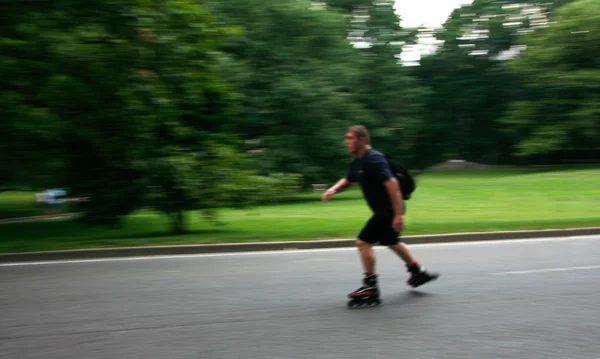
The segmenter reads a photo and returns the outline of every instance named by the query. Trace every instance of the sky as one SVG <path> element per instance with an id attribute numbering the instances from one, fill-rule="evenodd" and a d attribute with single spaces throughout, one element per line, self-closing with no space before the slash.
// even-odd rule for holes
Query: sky
<path id="1" fill-rule="evenodd" d="M 396 0 L 395 6 L 397 14 L 401 17 L 401 27 L 417 27 L 421 26 L 430 27 L 441 27 L 453 10 L 463 5 L 472 3 L 472 0 Z M 422 54 L 430 53 L 436 49 L 435 39 L 423 39 L 418 45 L 405 47 L 401 55 L 402 60 L 406 65 L 415 64 L 420 58 Z"/>
<path id="2" fill-rule="evenodd" d="M 396 0 L 396 11 L 401 17 L 403 27 L 417 27 L 422 25 L 430 27 L 432 26 L 439 27 L 444 23 L 453 10 L 461 5 L 472 3 L 472 0 Z"/>

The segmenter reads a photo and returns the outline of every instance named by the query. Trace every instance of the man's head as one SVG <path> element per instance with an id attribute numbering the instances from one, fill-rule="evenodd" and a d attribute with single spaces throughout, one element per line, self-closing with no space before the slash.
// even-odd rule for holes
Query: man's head
<path id="1" fill-rule="evenodd" d="M 360 125 L 356 125 L 349 128 L 346 134 L 345 139 L 345 144 L 348 152 L 354 155 L 358 155 L 367 149 L 370 143 L 369 134 L 366 128 Z"/>

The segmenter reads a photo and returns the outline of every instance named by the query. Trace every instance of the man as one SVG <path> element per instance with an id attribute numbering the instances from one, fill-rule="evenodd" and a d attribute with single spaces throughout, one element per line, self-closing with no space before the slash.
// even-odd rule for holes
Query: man
<path id="1" fill-rule="evenodd" d="M 362 286 L 348 296 L 356 302 L 380 303 L 377 283 L 376 262 L 373 245 L 377 243 L 387 246 L 403 260 L 410 275 L 407 283 L 413 287 L 417 287 L 437 278 L 440 274 L 427 272 L 417 261 L 408 247 L 399 241 L 399 234 L 404 228 L 404 218 L 405 206 L 398 181 L 392 172 L 385 156 L 371 148 L 368 130 L 363 126 L 353 126 L 347 132 L 345 138 L 345 144 L 349 153 L 355 157 L 346 176 L 340 180 L 323 194 L 322 199 L 326 201 L 336 194 L 342 192 L 354 182 L 359 182 L 364 196 L 373 213 L 373 215 L 359 234 L 356 242 L 365 274 Z"/>

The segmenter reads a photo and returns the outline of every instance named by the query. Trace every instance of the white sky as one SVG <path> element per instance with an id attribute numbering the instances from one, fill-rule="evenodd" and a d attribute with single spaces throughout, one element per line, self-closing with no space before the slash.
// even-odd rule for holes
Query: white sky
<path id="1" fill-rule="evenodd" d="M 395 5 L 396 12 L 401 17 L 401 27 L 417 27 L 421 26 L 430 27 L 441 27 L 453 10 L 463 5 L 472 3 L 472 0 L 396 0 Z M 401 55 L 402 61 L 406 64 L 414 63 L 419 60 L 422 54 L 434 52 L 436 46 L 434 39 L 422 39 L 417 45 L 405 47 Z"/>
<path id="2" fill-rule="evenodd" d="M 396 11 L 400 16 L 402 21 L 401 24 L 404 27 L 417 27 L 422 25 L 439 27 L 444 23 L 453 10 L 461 5 L 472 3 L 472 0 L 396 0 L 395 4 Z"/>

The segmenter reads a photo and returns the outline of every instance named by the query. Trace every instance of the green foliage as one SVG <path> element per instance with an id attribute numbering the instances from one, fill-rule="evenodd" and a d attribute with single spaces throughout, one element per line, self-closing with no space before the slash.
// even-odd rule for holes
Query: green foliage
<path id="1" fill-rule="evenodd" d="M 525 37 L 527 52 L 511 64 L 511 68 L 516 74 L 525 78 L 526 97 L 512 104 L 504 122 L 514 134 L 518 134 L 520 139 L 517 148 L 519 155 L 524 156 L 551 154 L 568 150 L 599 150 L 597 140 L 600 133 L 600 98 L 598 94 L 600 77 L 600 54 L 596 45 L 600 39 L 600 4 L 592 0 L 580 0 L 560 8 L 555 16 L 556 22 L 543 32 L 532 34 Z"/>
<path id="2" fill-rule="evenodd" d="M 225 193 L 232 208 L 246 208 L 253 206 L 275 204 L 288 202 L 297 196 L 301 188 L 302 182 L 301 175 L 296 174 L 274 173 L 267 176 L 263 176 L 248 174 L 243 177 L 238 177 L 237 181 L 225 187 Z"/>
<path id="3" fill-rule="evenodd" d="M 525 49 L 527 34 L 544 34 L 548 29 L 557 8 L 569 0 L 542 3 L 534 1 L 490 0 L 475 0 L 472 4 L 456 9 L 442 28 L 428 33 L 444 43 L 433 55 L 424 57 L 415 72 L 430 90 L 427 100 L 427 112 L 424 126 L 420 128 L 416 143 L 420 163 L 431 164 L 452 158 L 458 158 L 490 164 L 508 164 L 517 162 L 515 146 L 523 133 L 511 123 L 502 120 L 503 116 L 516 101 L 532 96 L 524 84 L 545 88 L 549 85 L 548 81 L 527 77 L 506 67 Z M 539 66 L 540 72 L 546 72 L 547 67 Z M 543 52 L 550 46 L 546 43 Z"/>
<path id="4" fill-rule="evenodd" d="M 600 110 L 598 90 L 598 3 L 591 0 L 555 1 L 478 0 L 453 12 L 443 28 L 428 33 L 444 43 L 435 54 L 423 58 L 419 67 L 401 67 L 399 57 L 405 46 L 415 42 L 418 30 L 402 28 L 392 0 L 334 0 L 322 2 L 287 0 L 171 0 L 103 0 L 91 3 L 62 0 L 37 4 L 16 1 L 4 3 L 0 41 L 0 186 L 19 184 L 33 188 L 66 187 L 71 195 L 90 197 L 91 201 L 78 204 L 86 223 L 116 224 L 142 206 L 154 208 L 167 216 L 173 232 L 182 233 L 188 229 L 186 213 L 200 213 L 213 224 L 222 223 L 216 212 L 226 207 L 242 207 L 283 202 L 314 183 L 333 183 L 345 172 L 347 160 L 342 138 L 349 125 L 364 124 L 371 130 L 373 145 L 412 167 L 421 167 L 454 157 L 493 164 L 533 161 L 542 156 L 557 162 L 560 152 L 597 150 Z"/>
<path id="5" fill-rule="evenodd" d="M 417 161 L 415 136 L 424 124 L 424 101 L 427 90 L 416 77 L 412 76 L 407 68 L 401 67 L 398 58 L 404 46 L 415 41 L 415 29 L 403 29 L 400 25 L 398 16 L 394 10 L 394 1 L 386 0 L 373 1 L 370 6 L 357 11 L 353 22 L 352 31 L 363 35 L 353 40 L 364 44 L 359 47 L 361 53 L 359 83 L 357 89 L 360 99 L 372 115 L 365 124 L 371 129 L 373 142 L 375 146 L 400 158 L 408 165 L 415 165 Z"/>
<path id="6" fill-rule="evenodd" d="M 301 174 L 306 184 L 339 177 L 341 160 L 344 156 L 342 142 L 344 131 L 349 125 L 364 121 L 368 114 L 353 91 L 358 81 L 358 54 L 344 38 L 347 30 L 345 17 L 324 8 L 311 7 L 310 3 L 295 0 L 267 1 L 218 0 L 209 3 L 223 23 L 230 26 L 243 26 L 246 30 L 225 42 L 224 49 L 234 60 L 228 68 L 228 78 L 244 96 L 241 124 L 236 127 L 236 132 L 249 143 L 247 149 L 252 151 L 255 165 L 260 174 L 267 176 L 272 173 L 281 172 Z"/>
<path id="7" fill-rule="evenodd" d="M 515 0 L 474 0 L 471 4 L 465 5 L 453 11 L 448 20 L 444 25 L 444 29 L 436 33 L 437 38 L 444 41 L 443 47 L 445 50 L 458 51 L 464 54 L 494 58 L 498 58 L 506 51 L 523 44 L 520 35 L 542 30 L 548 27 L 552 19 L 553 11 L 562 5 L 574 1 L 570 0 L 549 1 L 547 2 Z"/>
<path id="8" fill-rule="evenodd" d="M 368 6 L 372 4 L 372 0 L 326 0 L 325 3 L 328 6 L 333 9 L 337 9 L 346 12 L 351 12 L 359 8 Z"/>
<path id="9" fill-rule="evenodd" d="M 184 210 L 201 209 L 206 211 L 227 204 L 224 196 L 215 196 L 229 180 L 236 177 L 237 162 L 229 160 L 239 155 L 239 141 L 228 133 L 235 127 L 241 98 L 222 76 L 227 57 L 219 48 L 223 39 L 236 33 L 236 28 L 218 27 L 202 5 L 190 0 L 147 2 L 142 0 L 125 2 L 103 1 L 90 6 L 71 7 L 68 0 L 31 9 L 13 2 L 9 10 L 20 10 L 29 15 L 12 18 L 0 43 L 3 55 L 0 59 L 2 80 L 7 89 L 0 98 L 3 114 L 10 121 L 2 123 L 3 146 L 12 151 L 3 151 L 2 163 L 7 166 L 14 165 L 19 172 L 13 173 L 13 182 L 20 178 L 30 179 L 35 172 L 48 173 L 54 183 L 69 187 L 71 195 L 90 197 L 90 201 L 81 205 L 86 223 L 117 224 L 120 218 L 143 205 L 150 204 L 172 217 L 174 231 L 184 232 L 184 220 L 178 217 Z"/>
<path id="10" fill-rule="evenodd" d="M 391 1 L 364 2 L 358 1 L 350 3 L 328 2 L 329 7 L 311 6 L 309 2 L 291 0 L 267 1 L 220 0 L 208 3 L 225 25 L 245 26 L 246 31 L 227 41 L 224 48 L 235 60 L 229 71 L 238 91 L 244 94 L 243 124 L 238 127 L 238 133 L 247 140 L 258 170 L 264 175 L 275 172 L 297 173 L 302 175 L 305 187 L 309 184 L 336 181 L 345 169 L 346 156 L 343 146 L 343 135 L 349 126 L 360 123 L 374 129 L 374 143 L 391 151 L 410 151 L 410 131 L 415 131 L 422 113 L 421 86 L 399 65 L 397 56 L 402 48 L 401 40 L 408 40 L 411 34 L 401 29 Z M 347 6 L 353 7 L 351 14 L 341 15 L 331 8 L 348 10 Z M 403 136 L 398 131 L 403 128 L 409 129 Z M 355 33 L 361 33 L 361 37 L 353 37 Z"/>

